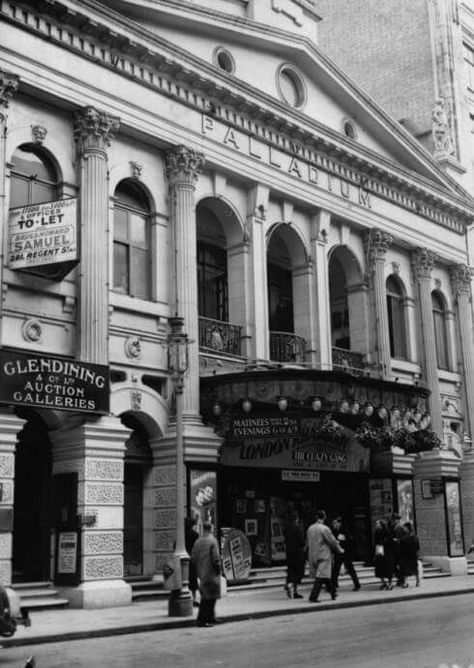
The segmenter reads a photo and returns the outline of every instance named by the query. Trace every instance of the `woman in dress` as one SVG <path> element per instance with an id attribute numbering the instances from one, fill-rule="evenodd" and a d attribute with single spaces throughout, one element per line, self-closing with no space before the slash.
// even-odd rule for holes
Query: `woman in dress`
<path id="1" fill-rule="evenodd" d="M 297 588 L 303 578 L 305 567 L 305 535 L 298 514 L 294 513 L 289 516 L 284 532 L 285 543 L 286 547 L 287 573 L 285 589 L 289 598 L 293 598 L 298 599 L 303 597 L 298 593 Z"/>
<path id="2" fill-rule="evenodd" d="M 406 589 L 409 585 L 407 578 L 410 576 L 415 576 L 416 586 L 419 586 L 418 568 L 419 546 L 419 540 L 415 533 L 411 522 L 407 522 L 403 524 L 404 532 L 400 538 L 399 545 L 399 560 L 402 579 L 402 586 Z"/>
<path id="3" fill-rule="evenodd" d="M 374 531 L 374 560 L 375 576 L 381 580 L 381 584 L 380 589 L 385 590 L 392 590 L 393 568 L 393 547 L 391 537 L 386 520 L 376 520 Z"/>

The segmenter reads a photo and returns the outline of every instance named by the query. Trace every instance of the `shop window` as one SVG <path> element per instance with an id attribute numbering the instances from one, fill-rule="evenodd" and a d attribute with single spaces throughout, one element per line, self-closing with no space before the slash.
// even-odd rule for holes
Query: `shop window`
<path id="1" fill-rule="evenodd" d="M 58 199 L 58 180 L 56 171 L 50 159 L 36 148 L 24 145 L 14 151 L 12 158 L 10 198 L 10 207 L 14 208 L 27 205 L 40 204 Z"/>
<path id="2" fill-rule="evenodd" d="M 200 316 L 226 322 L 228 321 L 228 293 L 227 270 L 227 254 L 225 249 L 198 240 L 197 246 L 198 264 L 198 307 Z"/>
<path id="3" fill-rule="evenodd" d="M 449 369 L 448 356 L 447 335 L 446 318 L 446 314 L 444 302 L 441 296 L 437 291 L 433 291 L 431 295 L 432 301 L 432 310 L 433 314 L 437 360 L 438 368 L 445 369 Z"/>
<path id="4" fill-rule="evenodd" d="M 407 349 L 404 300 L 401 283 L 393 276 L 388 276 L 386 283 L 386 287 L 389 331 L 390 351 L 391 356 L 395 358 L 407 358 Z"/>
<path id="5" fill-rule="evenodd" d="M 143 193 L 135 184 L 128 181 L 123 181 L 117 186 L 115 193 L 113 248 L 113 278 L 115 290 L 131 296 L 143 299 L 151 299 L 151 284 L 150 275 L 151 271 L 150 244 L 150 214 L 149 205 Z"/>

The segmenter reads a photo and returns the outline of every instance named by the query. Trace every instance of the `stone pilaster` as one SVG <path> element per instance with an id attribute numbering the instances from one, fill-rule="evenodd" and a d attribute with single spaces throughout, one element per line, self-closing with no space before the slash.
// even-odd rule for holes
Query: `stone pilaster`
<path id="1" fill-rule="evenodd" d="M 315 280 L 314 276 L 315 272 L 314 265 L 312 258 L 308 258 L 306 263 L 293 269 L 292 275 L 294 300 L 293 301 L 295 334 L 302 337 L 305 341 L 305 351 L 306 353 L 305 362 L 315 366 L 317 361 L 316 354 L 316 321 L 317 319 L 315 307 Z"/>
<path id="2" fill-rule="evenodd" d="M 426 480 L 446 478 L 459 478 L 461 461 L 457 455 L 451 451 L 445 450 L 436 450 L 421 453 L 414 463 L 415 478 L 414 483 L 415 505 L 417 524 L 417 531 L 420 542 L 420 553 L 424 558 L 452 574 L 467 574 L 467 563 L 465 557 L 449 557 L 447 529 L 446 506 L 444 493 L 434 495 L 430 498 L 424 498 L 422 490 L 422 481 Z"/>
<path id="3" fill-rule="evenodd" d="M 316 352 L 313 356 L 316 367 L 323 369 L 332 369 L 332 351 L 329 283 L 329 269 L 327 253 L 328 238 L 331 222 L 331 215 L 329 211 L 321 210 L 312 216 L 311 223 L 311 254 L 315 261 L 314 286 L 314 300 L 317 316 L 313 335 Z"/>
<path id="4" fill-rule="evenodd" d="M 424 355 L 423 369 L 424 373 L 424 380 L 430 390 L 429 405 L 431 417 L 431 424 L 434 431 L 442 438 L 443 434 L 442 408 L 441 404 L 435 336 L 431 292 L 431 274 L 436 258 L 435 254 L 424 248 L 418 248 L 412 255 L 412 268 L 418 287 L 421 329 L 422 335 L 422 347 Z"/>
<path id="5" fill-rule="evenodd" d="M 389 375 L 391 371 L 391 360 L 389 334 L 389 328 L 387 306 L 386 285 L 384 269 L 385 265 L 385 256 L 392 243 L 393 239 L 392 235 L 377 229 L 373 229 L 366 233 L 364 240 L 364 245 L 367 261 L 367 275 L 372 278 L 372 283 L 374 294 L 374 298 L 376 329 L 376 341 L 378 353 L 378 360 L 383 376 Z"/>
<path id="6" fill-rule="evenodd" d="M 76 587 L 63 588 L 62 592 L 69 600 L 71 607 L 88 608 L 101 608 L 131 603 L 131 587 L 123 581 L 123 542 L 124 466 L 125 444 L 131 430 L 124 427 L 117 417 L 103 417 L 93 422 L 81 423 L 73 422 L 68 426 L 50 432 L 50 439 L 53 445 L 53 474 L 74 472 L 78 474 L 78 516 L 96 517 L 92 525 L 80 524 L 81 540 L 81 559 L 80 584 Z"/>
<path id="7" fill-rule="evenodd" d="M 0 499 L 0 516 L 2 517 L 0 533 L 0 582 L 4 585 L 11 585 L 12 571 L 12 549 L 13 527 L 14 493 L 15 454 L 17 443 L 17 436 L 24 424 L 24 420 L 17 417 L 7 408 L 1 408 L 0 413 L 0 483 L 2 491 Z"/>
<path id="8" fill-rule="evenodd" d="M 465 388 L 464 394 L 466 405 L 466 430 L 472 439 L 474 431 L 474 355 L 473 324 L 470 304 L 471 294 L 471 289 L 472 269 L 466 265 L 458 265 L 452 267 L 450 272 L 452 289 L 457 302 L 459 330 L 459 334 L 463 363 L 463 372 Z"/>
<path id="9" fill-rule="evenodd" d="M 79 276 L 79 349 L 78 354 L 81 360 L 98 364 L 108 364 L 108 280 L 109 276 L 108 249 L 108 177 L 107 148 L 113 135 L 119 128 L 119 120 L 91 107 L 87 107 L 74 115 L 74 134 L 77 144 L 80 169 L 80 190 L 81 268 Z"/>

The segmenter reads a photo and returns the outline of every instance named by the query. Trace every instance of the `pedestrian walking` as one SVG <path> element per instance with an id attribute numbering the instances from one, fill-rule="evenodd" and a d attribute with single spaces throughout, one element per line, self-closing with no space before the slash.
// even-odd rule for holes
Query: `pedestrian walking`
<path id="1" fill-rule="evenodd" d="M 402 524 L 400 515 L 396 513 L 393 513 L 391 519 L 388 525 L 389 532 L 390 532 L 392 541 L 393 563 L 393 573 L 396 578 L 396 582 L 397 586 L 402 587 L 404 583 L 400 565 L 400 541 L 405 532 L 405 530 Z"/>
<path id="2" fill-rule="evenodd" d="M 338 585 L 338 579 L 342 563 L 347 571 L 351 578 L 353 583 L 353 590 L 357 591 L 361 588 L 359 579 L 353 564 L 353 543 L 352 538 L 348 533 L 343 525 L 342 517 L 337 517 L 332 520 L 331 527 L 332 532 L 344 552 L 343 554 L 336 552 L 334 554 L 332 577 L 333 585 L 337 591 Z"/>
<path id="3" fill-rule="evenodd" d="M 200 601 L 197 622 L 198 626 L 211 627 L 216 623 L 215 610 L 216 601 L 220 598 L 220 575 L 221 571 L 219 550 L 217 541 L 213 535 L 213 526 L 211 522 L 205 521 L 203 524 L 203 535 L 196 540 L 192 548 L 191 559 L 195 565 L 199 582 Z"/>
<path id="4" fill-rule="evenodd" d="M 324 583 L 331 596 L 332 601 L 336 599 L 337 595 L 331 578 L 332 572 L 333 553 L 343 553 L 343 550 L 334 536 L 330 528 L 325 525 L 326 515 L 325 511 L 321 510 L 316 513 L 316 522 L 311 525 L 307 531 L 307 545 L 310 575 L 315 578 L 312 590 L 309 597 L 309 601 L 314 602 L 318 602 L 320 592 Z"/>
<path id="5" fill-rule="evenodd" d="M 387 521 L 381 519 L 375 521 L 374 530 L 374 560 L 375 576 L 381 580 L 381 585 L 380 589 L 384 589 L 391 590 L 393 587 L 392 583 L 393 575 L 393 541 L 392 536 L 389 530 Z"/>
<path id="6" fill-rule="evenodd" d="M 304 574 L 305 566 L 305 539 L 304 532 L 298 513 L 293 513 L 289 515 L 283 534 L 285 539 L 287 568 L 287 573 L 285 589 L 289 598 L 299 599 L 304 597 L 296 591 L 299 584 L 300 584 Z"/>
<path id="7" fill-rule="evenodd" d="M 415 585 L 419 587 L 418 557 L 419 559 L 419 540 L 415 533 L 414 528 L 411 522 L 405 522 L 403 526 L 405 533 L 401 536 L 399 546 L 399 557 L 400 569 L 404 588 L 409 587 L 408 577 L 415 576 Z"/>
<path id="8" fill-rule="evenodd" d="M 187 553 L 191 555 L 194 544 L 199 537 L 198 533 L 194 528 L 197 523 L 197 517 L 187 517 L 185 520 L 185 545 Z M 193 600 L 193 606 L 197 607 L 199 604 L 197 600 L 198 580 L 197 575 L 196 566 L 192 559 L 190 560 L 189 567 L 189 588 L 191 592 Z"/>

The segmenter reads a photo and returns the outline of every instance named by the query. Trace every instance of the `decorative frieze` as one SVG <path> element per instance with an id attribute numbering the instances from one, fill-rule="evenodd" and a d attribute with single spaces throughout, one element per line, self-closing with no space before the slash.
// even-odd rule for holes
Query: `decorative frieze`
<path id="1" fill-rule="evenodd" d="M 123 460 L 95 459 L 87 458 L 86 463 L 86 476 L 87 480 L 97 480 L 122 481 L 123 477 L 124 465 Z"/>
<path id="2" fill-rule="evenodd" d="M 111 505 L 123 505 L 123 484 L 85 482 L 85 503 L 88 504 Z"/>
<path id="3" fill-rule="evenodd" d="M 96 150 L 105 150 L 110 144 L 111 140 L 120 127 L 120 123 L 118 118 L 109 115 L 92 107 L 87 107 L 82 110 L 74 114 L 74 136 L 77 142 L 79 151 L 83 152 L 89 149 Z"/>
<path id="4" fill-rule="evenodd" d="M 84 580 L 100 580 L 122 578 L 123 576 L 123 560 L 122 556 L 107 556 L 89 557 L 85 556 L 83 560 Z"/>
<path id="5" fill-rule="evenodd" d="M 123 554 L 123 534 L 121 531 L 109 532 L 100 532 L 93 530 L 95 531 L 85 531 L 83 534 L 83 552 L 88 555 L 97 554 Z"/>
<path id="6" fill-rule="evenodd" d="M 469 296 L 471 293 L 471 283 L 473 275 L 473 269 L 465 264 L 450 266 L 450 277 L 453 294 L 457 297 L 462 293 Z"/>
<path id="7" fill-rule="evenodd" d="M 14 454 L 0 454 L 0 478 L 13 478 L 14 472 Z"/>

